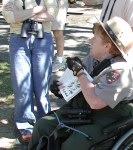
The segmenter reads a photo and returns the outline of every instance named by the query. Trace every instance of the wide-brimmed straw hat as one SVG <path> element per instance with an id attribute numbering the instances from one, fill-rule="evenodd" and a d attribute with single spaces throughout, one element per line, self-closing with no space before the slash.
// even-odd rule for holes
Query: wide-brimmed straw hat
<path id="1" fill-rule="evenodd" d="M 116 46 L 121 53 L 123 57 L 127 60 L 126 55 L 127 57 L 126 53 L 130 50 L 133 45 L 133 34 L 132 29 L 128 23 L 124 20 L 123 19 L 118 17 L 114 17 L 106 22 L 107 23 L 103 23 L 96 17 L 98 21 L 101 25 L 104 30 L 107 34 L 111 40 Z"/>

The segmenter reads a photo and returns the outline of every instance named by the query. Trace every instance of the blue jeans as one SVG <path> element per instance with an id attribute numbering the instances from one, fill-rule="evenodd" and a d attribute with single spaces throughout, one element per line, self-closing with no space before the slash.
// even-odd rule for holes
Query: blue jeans
<path id="1" fill-rule="evenodd" d="M 15 100 L 14 101 L 15 106 L 14 111 L 14 120 L 18 129 L 24 134 L 29 132 L 32 133 L 33 126 L 28 123 L 28 119 L 29 120 L 35 121 L 42 117 L 50 111 L 50 102 L 48 94 L 48 86 L 49 80 L 51 76 L 52 68 L 53 45 L 53 42 L 51 33 L 44 33 L 44 38 L 42 39 L 38 39 L 36 35 L 30 35 L 29 34 L 27 38 L 21 38 L 20 35 L 12 34 L 11 33 L 10 40 L 10 53 L 11 73 L 11 77 L 12 85 L 14 93 Z M 35 113 L 34 108 L 35 104 L 37 108 L 37 112 L 35 116 Z"/>

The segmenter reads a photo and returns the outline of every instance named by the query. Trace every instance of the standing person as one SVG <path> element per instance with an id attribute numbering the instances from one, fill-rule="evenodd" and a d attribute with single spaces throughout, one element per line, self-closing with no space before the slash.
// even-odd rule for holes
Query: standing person
<path id="1" fill-rule="evenodd" d="M 3 8 L 2 13 L 5 19 L 10 25 L 10 40 L 9 44 L 10 52 L 11 76 L 13 90 L 15 99 L 14 101 L 15 105 L 14 112 L 14 121 L 18 130 L 19 130 L 21 137 L 24 142 L 29 142 L 32 132 L 33 126 L 29 124 L 29 120 L 32 120 L 34 122 L 46 114 L 50 111 L 50 103 L 48 93 L 48 84 L 50 76 L 51 76 L 52 68 L 53 44 L 51 32 L 51 25 L 53 21 L 57 11 L 57 4 L 56 0 L 47 0 L 43 1 L 43 0 L 39 1 L 31 0 L 30 1 L 26 0 L 3 0 Z M 34 110 L 34 102 L 37 107 L 37 111 L 36 116 Z"/>
<path id="2" fill-rule="evenodd" d="M 91 146 L 91 145 L 106 139 L 111 135 L 105 135 L 101 132 L 104 127 L 117 121 L 122 119 L 127 116 L 133 116 L 133 107 L 132 103 L 133 95 L 133 73 L 132 69 L 133 65 L 133 61 L 129 62 L 128 57 L 129 57 L 128 53 L 133 49 L 133 35 L 132 30 L 128 23 L 122 19 L 118 17 L 114 17 L 104 24 L 101 22 L 95 23 L 93 30 L 94 36 L 89 42 L 90 46 L 91 46 L 88 64 L 83 65 L 81 60 L 77 57 L 71 58 L 67 58 L 67 65 L 69 69 L 73 71 L 73 73 L 78 79 L 80 83 L 82 93 L 74 98 L 65 105 L 56 111 L 50 113 L 36 122 L 34 127 L 33 134 L 29 144 L 29 150 L 34 150 L 37 146 L 40 138 L 43 139 L 43 143 L 46 147 L 48 141 L 46 140 L 51 136 L 52 132 L 57 137 L 56 131 L 64 120 L 64 114 L 60 113 L 65 109 L 68 109 L 68 112 L 74 109 L 92 110 L 92 114 L 89 114 L 91 119 L 92 119 L 92 123 L 85 124 L 74 126 L 73 131 L 66 128 L 66 132 L 62 133 L 60 136 L 67 136 L 66 140 L 63 140 L 61 147 L 61 150 L 88 150 Z M 94 64 L 93 59 L 100 61 L 103 69 L 101 71 L 97 67 L 93 69 Z M 93 81 L 90 81 L 87 77 L 84 71 L 84 65 L 88 67 L 88 71 L 93 77 Z M 60 83 L 54 84 L 55 88 L 55 94 L 59 94 L 57 89 L 61 88 Z M 106 148 L 112 144 L 112 141 L 108 141 L 108 146 L 106 143 Z M 104 68 L 103 67 L 103 62 L 107 62 L 104 65 L 107 64 Z M 133 57 L 133 53 L 131 53 L 131 57 Z M 69 135 L 68 134 L 69 131 L 72 131 Z"/>
<path id="3" fill-rule="evenodd" d="M 55 72 L 60 71 L 58 70 L 64 68 L 65 64 L 65 60 L 63 56 L 64 46 L 64 37 L 63 32 L 65 25 L 67 15 L 67 11 L 69 6 L 68 0 L 57 0 L 58 6 L 59 7 L 57 15 L 55 19 L 52 24 L 52 28 L 53 34 L 55 38 L 55 40 L 57 52 L 55 55 L 53 62 L 52 68 L 52 72 Z"/>
<path id="4" fill-rule="evenodd" d="M 103 22 L 105 22 L 111 18 L 115 16 L 121 17 L 123 19 L 127 22 L 129 23 L 129 24 L 132 28 L 133 31 L 133 0 L 104 0 L 101 14 L 100 19 Z"/>

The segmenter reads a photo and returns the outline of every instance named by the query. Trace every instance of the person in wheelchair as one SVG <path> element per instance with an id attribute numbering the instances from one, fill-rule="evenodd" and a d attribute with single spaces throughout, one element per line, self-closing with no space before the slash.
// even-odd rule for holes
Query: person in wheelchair
<path id="1" fill-rule="evenodd" d="M 133 35 L 132 30 L 128 23 L 122 19 L 118 17 L 114 17 L 105 23 L 99 21 L 95 23 L 93 29 L 94 37 L 88 41 L 91 47 L 88 57 L 82 61 L 77 57 L 70 58 L 69 56 L 67 59 L 67 66 L 79 80 L 82 92 L 80 93 L 58 110 L 51 112 L 36 122 L 34 127 L 33 134 L 28 147 L 29 150 L 39 149 L 48 150 L 60 150 L 88 150 L 94 145 L 103 141 L 108 141 L 101 149 L 111 149 L 114 143 L 114 139 L 109 141 L 107 139 L 114 137 L 114 132 L 107 134 L 103 134 L 103 129 L 109 125 L 119 121 L 126 117 L 131 117 L 132 119 L 133 113 L 133 70 L 132 72 L 133 63 L 132 59 L 133 55 L 132 48 L 133 50 Z M 56 96 L 61 97 L 59 90 L 62 86 L 60 82 L 54 82 L 51 86 L 51 90 Z M 93 78 L 93 82 L 90 82 L 86 75 L 84 71 L 86 68 L 88 72 Z"/>

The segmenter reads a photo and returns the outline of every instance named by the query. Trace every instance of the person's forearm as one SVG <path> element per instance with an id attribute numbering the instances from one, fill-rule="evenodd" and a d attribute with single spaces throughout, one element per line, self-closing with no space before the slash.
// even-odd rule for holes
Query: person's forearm
<path id="1" fill-rule="evenodd" d="M 33 10 L 34 9 L 26 9 L 28 10 L 24 10 L 20 11 L 21 10 L 17 11 L 14 11 L 14 17 L 16 22 L 23 21 L 30 18 L 34 16 L 35 14 Z"/>
<path id="2" fill-rule="evenodd" d="M 16 22 L 20 22 L 30 18 L 38 14 L 39 13 L 46 11 L 46 8 L 43 6 L 36 6 L 30 9 L 27 9 L 21 10 L 16 7 L 17 6 L 10 2 L 6 4 L 5 4 L 3 8 L 5 11 L 9 12 L 13 12 L 14 16 L 14 21 Z"/>
<path id="3" fill-rule="evenodd" d="M 14 15 L 15 19 L 16 22 L 23 21 L 27 19 L 30 19 L 31 18 L 40 12 L 42 10 L 39 10 L 39 6 L 37 6 L 31 9 L 22 10 L 18 10 L 14 11 Z M 42 9 L 41 7 L 40 9 Z"/>
<path id="4" fill-rule="evenodd" d="M 36 15 L 33 17 L 31 18 L 34 20 L 39 22 L 48 21 L 53 21 L 54 19 L 54 17 L 53 16 L 49 14 L 45 11 L 45 12 L 40 13 Z"/>
<path id="5" fill-rule="evenodd" d="M 90 106 L 92 109 L 100 109 L 106 107 L 107 105 L 102 99 L 95 94 L 95 85 L 89 81 L 86 75 L 85 74 L 81 75 L 80 77 L 78 77 L 81 87 L 82 92 L 87 102 Z"/>

